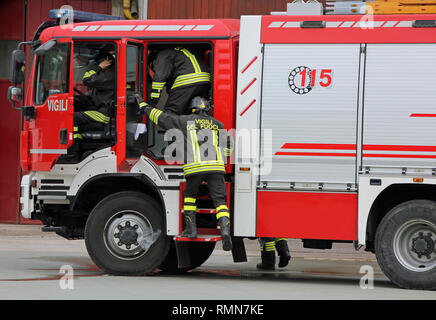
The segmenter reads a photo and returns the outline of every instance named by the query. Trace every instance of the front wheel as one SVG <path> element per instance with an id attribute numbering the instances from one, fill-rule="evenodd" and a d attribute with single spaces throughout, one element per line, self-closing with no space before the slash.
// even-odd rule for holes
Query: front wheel
<path id="1" fill-rule="evenodd" d="M 386 275 L 392 282 L 400 287 L 410 289 L 436 289 L 436 202 L 427 200 L 412 200 L 401 204 L 393 208 L 382 220 L 377 230 L 375 242 L 376 248 L 376 257 L 381 268 Z"/>
<path id="2" fill-rule="evenodd" d="M 114 275 L 143 275 L 152 271 L 162 263 L 166 256 L 170 247 L 170 238 L 166 236 L 166 231 L 163 211 L 154 199 L 144 194 L 136 192 L 120 192 L 109 196 L 98 203 L 88 218 L 85 229 L 85 242 L 89 255 L 96 265 L 105 272 Z"/>

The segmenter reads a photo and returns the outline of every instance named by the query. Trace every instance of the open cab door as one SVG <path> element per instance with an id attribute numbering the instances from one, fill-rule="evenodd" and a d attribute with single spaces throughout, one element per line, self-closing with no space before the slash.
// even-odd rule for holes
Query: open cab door
<path id="1" fill-rule="evenodd" d="M 22 162 L 27 163 L 27 169 L 34 171 L 48 171 L 52 168 L 59 156 L 67 154 L 67 150 L 73 141 L 73 104 L 74 100 L 72 86 L 71 58 L 73 54 L 72 39 L 67 39 L 48 40 L 37 49 L 34 62 L 33 79 L 33 85 L 30 89 L 31 96 L 27 101 L 31 101 L 34 111 L 33 116 L 25 119 L 22 141 Z M 42 47 L 50 42 L 50 45 L 45 46 L 46 50 Z"/>
<path id="2" fill-rule="evenodd" d="M 138 113 L 139 109 L 135 97 L 135 91 L 144 97 L 144 49 L 143 42 L 133 39 L 122 38 L 121 43 L 120 66 L 118 69 L 118 107 L 118 113 L 117 130 L 118 134 L 117 151 L 117 156 L 119 165 L 127 159 L 128 165 L 133 166 L 145 150 L 146 146 L 146 137 L 145 132 L 144 116 Z M 124 139 L 120 139 L 121 135 Z"/>

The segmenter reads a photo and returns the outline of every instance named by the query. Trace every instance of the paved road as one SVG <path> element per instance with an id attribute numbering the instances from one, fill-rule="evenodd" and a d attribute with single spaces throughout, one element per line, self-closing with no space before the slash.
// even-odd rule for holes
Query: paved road
<path id="1" fill-rule="evenodd" d="M 221 250 L 219 245 L 212 256 L 203 266 L 184 275 L 170 275 L 159 272 L 147 277 L 120 277 L 105 275 L 94 265 L 88 256 L 83 241 L 69 241 L 52 234 L 40 233 L 37 226 L 0 226 L 0 300 L 17 299 L 102 299 L 205 300 L 232 300 L 236 299 L 249 300 L 326 299 L 421 299 L 436 299 L 436 292 L 430 291 L 402 290 L 392 285 L 380 271 L 373 254 L 362 252 L 355 252 L 351 245 L 339 244 L 329 251 L 303 249 L 299 241 L 293 240 L 288 242 L 294 257 L 287 268 L 273 272 L 260 272 L 254 267 L 259 260 L 256 241 L 247 240 L 246 244 L 249 259 L 247 263 L 234 264 L 230 254 Z M 362 266 L 370 266 L 374 272 L 374 288 L 361 289 L 360 284 Z M 70 265 L 73 271 L 73 282 L 65 282 L 65 273 L 60 273 L 62 266 L 67 272 Z"/>

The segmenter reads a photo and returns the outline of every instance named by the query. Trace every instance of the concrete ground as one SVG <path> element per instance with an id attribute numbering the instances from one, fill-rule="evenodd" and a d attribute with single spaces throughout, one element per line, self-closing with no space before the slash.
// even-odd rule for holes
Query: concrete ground
<path id="1" fill-rule="evenodd" d="M 336 299 L 344 300 L 365 299 L 373 300 L 398 299 L 435 300 L 436 295 L 435 291 L 405 290 L 397 288 L 385 277 L 379 268 L 373 254 L 362 251 L 355 251 L 352 244 L 334 244 L 332 250 L 316 250 L 303 248 L 300 240 L 288 240 L 293 259 L 286 268 L 273 271 L 258 271 L 255 266 L 260 260 L 257 240 L 245 240 L 249 262 L 235 264 L 232 260 L 231 254 L 222 250 L 219 242 L 213 254 L 204 265 L 184 275 L 170 275 L 157 272 L 150 276 L 138 277 L 121 277 L 106 275 L 97 268 L 88 256 L 83 240 L 68 241 L 52 233 L 41 233 L 41 226 L 19 225 L 0 225 L 0 300 L 29 299 L 60 299 L 73 300 L 78 299 L 91 300 L 96 299 L 199 300 L 267 300 Z M 364 283 L 361 278 L 372 273 L 374 282 Z"/>

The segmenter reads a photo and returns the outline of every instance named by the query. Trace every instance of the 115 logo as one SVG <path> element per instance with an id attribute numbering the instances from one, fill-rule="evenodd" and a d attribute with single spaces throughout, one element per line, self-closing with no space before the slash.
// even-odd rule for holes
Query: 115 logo
<path id="1" fill-rule="evenodd" d="M 298 94 L 308 94 L 311 90 L 317 86 L 324 88 L 331 87 L 333 80 L 332 73 L 332 69 L 312 69 L 308 67 L 304 66 L 300 66 L 293 69 L 290 73 L 288 77 L 288 82 L 290 89 L 294 92 Z"/>

